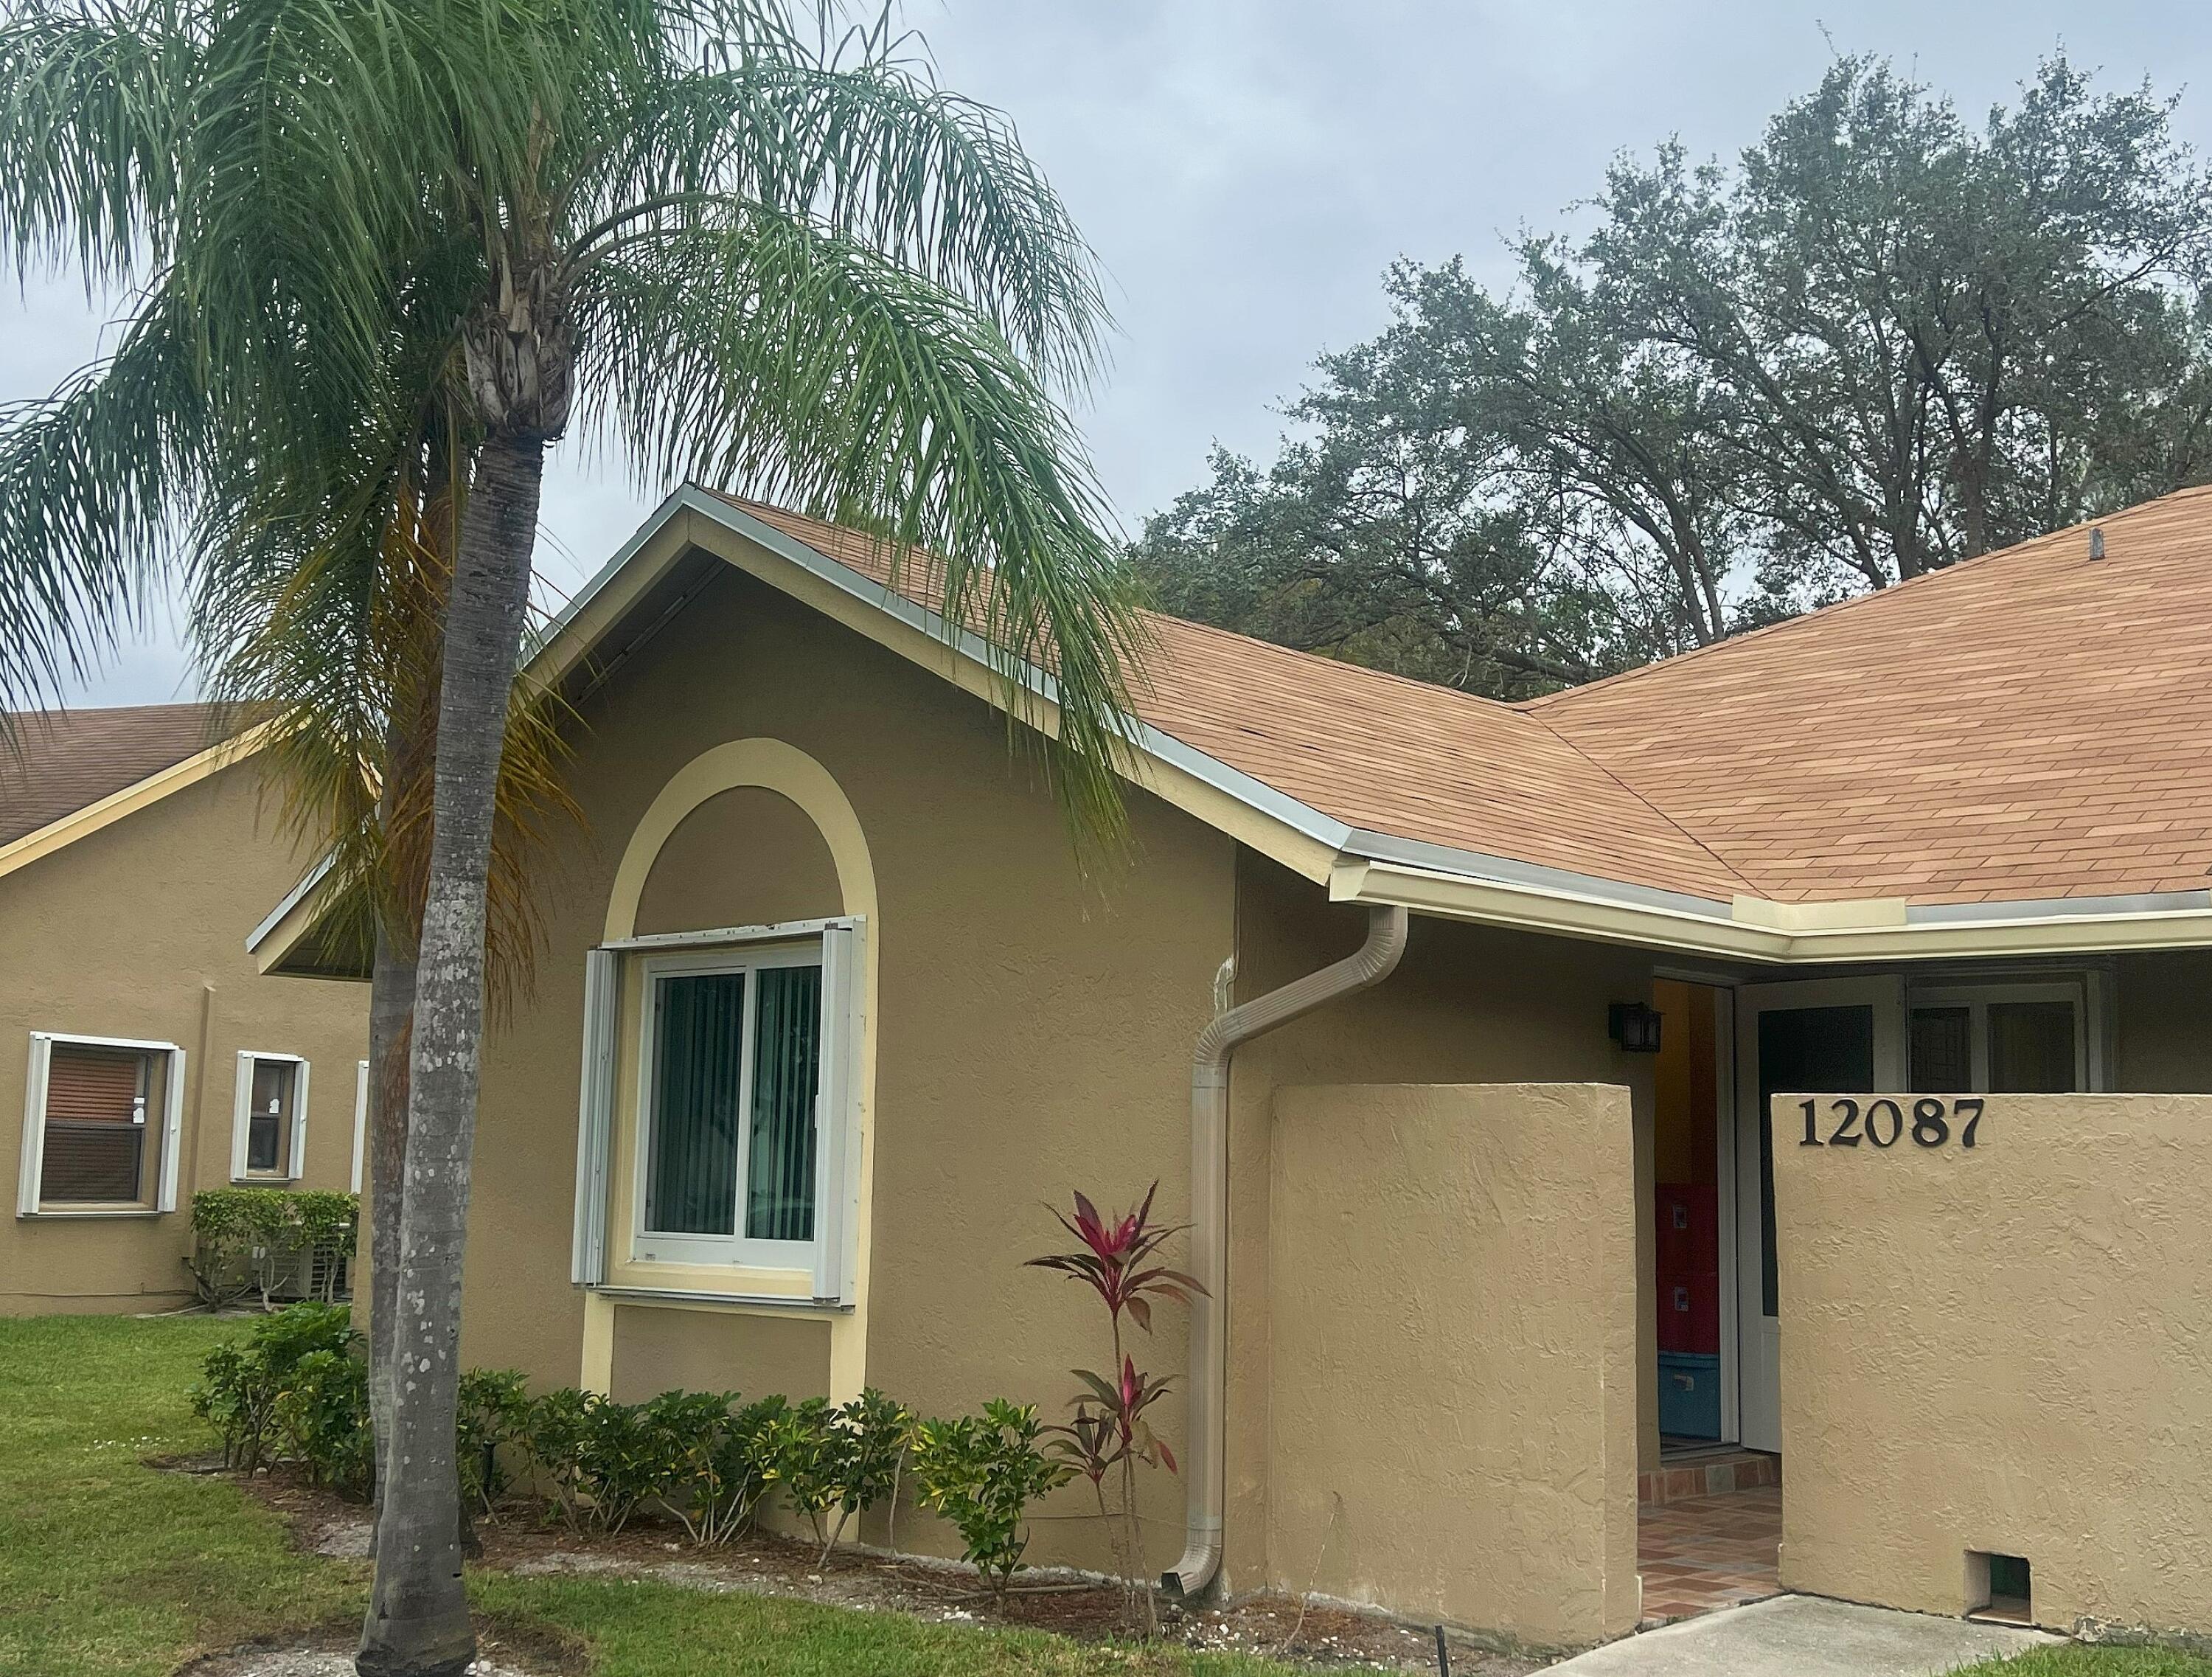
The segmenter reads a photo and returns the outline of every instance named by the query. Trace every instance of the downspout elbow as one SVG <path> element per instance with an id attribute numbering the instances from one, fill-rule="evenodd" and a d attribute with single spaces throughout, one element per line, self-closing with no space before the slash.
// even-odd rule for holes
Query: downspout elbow
<path id="1" fill-rule="evenodd" d="M 1191 1314 L 1188 1395 L 1187 1537 L 1184 1555 L 1160 1580 L 1168 1593 L 1194 1598 L 1212 1585 L 1222 1565 L 1225 1507 L 1225 1445 L 1229 1070 L 1237 1047 L 1335 1000 L 1379 983 L 1396 968 L 1407 944 L 1409 915 L 1402 906 L 1370 906 L 1366 939 L 1352 955 L 1218 1015 L 1201 1031 L 1194 1047 L 1192 1075 L 1192 1267 L 1206 1291 L 1194 1299 Z"/>

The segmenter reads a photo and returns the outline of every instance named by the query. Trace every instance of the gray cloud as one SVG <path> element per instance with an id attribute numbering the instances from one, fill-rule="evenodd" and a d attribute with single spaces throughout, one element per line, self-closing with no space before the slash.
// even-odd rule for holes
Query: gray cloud
<path id="1" fill-rule="evenodd" d="M 1596 185 L 1609 156 L 1678 133 L 1695 153 L 1727 155 L 1755 137 L 1766 115 L 1816 79 L 1833 51 L 1886 52 L 1954 95 L 1970 113 L 2002 98 L 2057 45 L 2117 87 L 2151 74 L 2160 90 L 2182 94 L 2181 131 L 2203 147 L 2212 136 L 2206 99 L 2189 89 L 2212 56 L 2200 6 L 2187 0 L 907 0 L 907 21 L 925 37 L 944 83 L 1009 111 L 1101 255 L 1120 329 L 1111 368 L 1082 413 L 1085 431 L 1116 507 L 1130 524 L 1197 480 L 1212 443 L 1264 455 L 1280 428 L 1272 405 L 1297 389 L 1316 352 L 1358 342 L 1382 322 L 1378 277 L 1400 254 L 1431 262 L 1459 253 L 1501 280 L 1500 239 L 1522 224 L 1548 226 Z M 557 453 L 548 481 L 539 573 L 550 595 L 570 591 L 620 544 L 666 486 L 633 487 L 623 465 L 574 442 Z M 64 281 L 35 285 L 0 319 L 0 399 L 31 398 L 96 351 L 100 311 L 86 309 L 81 286 Z M 190 688 L 172 626 L 159 623 L 76 697 L 95 702 L 151 702 Z"/>

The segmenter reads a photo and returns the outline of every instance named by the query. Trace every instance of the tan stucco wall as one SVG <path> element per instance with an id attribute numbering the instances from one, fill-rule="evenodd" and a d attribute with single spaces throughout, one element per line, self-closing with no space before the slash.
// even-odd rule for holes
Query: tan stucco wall
<path id="1" fill-rule="evenodd" d="M 549 943 L 535 1000 L 488 1042 L 465 1334 L 471 1361 L 522 1367 L 541 1382 L 579 1378 L 584 1306 L 567 1281 L 583 952 L 600 939 L 617 867 L 653 799 L 701 754 L 738 739 L 781 741 L 821 765 L 854 809 L 872 860 L 878 908 L 869 933 L 880 965 L 865 1379 L 925 1413 L 952 1413 L 1000 1394 L 1059 1412 L 1071 1389 L 1068 1368 L 1106 1364 L 1102 1318 L 1089 1294 L 1023 1261 L 1067 1242 L 1044 1209 L 1076 1188 L 1123 1206 L 1158 1178 L 1161 1216 L 1188 1215 L 1188 1060 L 1224 957 L 1237 951 L 1238 995 L 1258 993 L 1348 951 L 1360 939 L 1360 914 L 1329 906 L 1321 888 L 1237 852 L 1230 840 L 1140 793 L 1131 799 L 1133 854 L 1084 877 L 1048 790 L 985 704 L 756 581 L 722 574 L 586 702 L 571 779 L 592 836 L 564 836 L 541 871 Z M 1407 960 L 1385 987 L 1243 1050 L 1233 1075 L 1230 1584 L 1302 1588 L 1310 1552 L 1273 1565 L 1267 1532 L 1268 1209 L 1273 1099 L 1286 1082 L 1546 1080 L 1632 1085 L 1637 1119 L 1620 1110 L 1642 1189 L 1623 1189 L 1623 1214 L 1649 1214 L 1648 1066 L 1606 1042 L 1605 1003 L 1648 995 L 1650 957 L 1606 947 L 1417 921 Z M 836 871 L 800 810 L 750 789 L 703 804 L 668 836 L 638 898 L 640 933 L 757 923 L 837 913 Z M 608 1386 L 629 1395 L 704 1376 L 759 1394 L 771 1368 L 817 1371 L 826 1315 L 712 1314 L 614 1302 Z M 1143 1484 L 1150 1571 L 1180 1552 L 1184 1486 L 1157 1472 Z M 1031 1559 L 1102 1565 L 1106 1548 L 1087 1521 L 1048 1519 L 1034 1531 Z M 1137 1356 L 1181 1386 L 1187 1353 L 1182 1311 L 1167 1309 Z M 932 1521 L 901 1518 L 902 1546 L 957 1547 Z M 1153 1412 L 1170 1444 L 1183 1446 L 1180 1396 Z M 1073 1490 L 1046 1511 L 1082 1511 Z"/>
<path id="2" fill-rule="evenodd" d="M 854 806 L 872 856 L 879 906 L 869 938 L 881 963 L 866 1380 L 926 1413 L 952 1413 L 1000 1394 L 1058 1411 L 1071 1390 L 1070 1366 L 1106 1364 L 1103 1315 L 1068 1282 L 1022 1263 L 1067 1241 L 1044 1208 L 1076 1189 L 1125 1204 L 1159 1176 L 1161 1212 L 1180 1221 L 1187 1199 L 1188 1056 L 1234 938 L 1233 844 L 1142 794 L 1132 799 L 1133 855 L 1084 878 L 1052 798 L 988 706 L 753 580 L 721 576 L 586 704 L 570 777 L 592 835 L 564 835 L 542 871 L 548 939 L 535 1000 L 488 1041 L 465 1319 L 465 1353 L 473 1363 L 521 1367 L 543 1383 L 578 1379 L 583 1306 L 568 1281 L 584 950 L 599 941 L 616 866 L 643 813 L 676 773 L 710 748 L 746 738 L 785 741 L 823 765 Z M 670 835 L 640 897 L 640 933 L 758 923 L 839 913 L 835 868 L 802 812 L 772 793 L 721 793 Z M 820 1380 L 826 1315 L 742 1315 L 616 1303 L 611 1389 L 629 1395 L 696 1380 L 763 1394 L 771 1379 Z M 1103 1561 L 1104 1546 L 1081 1521 L 1040 1522 L 1031 1559 Z M 1146 1489 L 1162 1567 L 1179 1548 L 1182 1486 L 1162 1473 Z M 1181 1320 L 1170 1310 L 1140 1352 L 1159 1372 L 1180 1375 L 1185 1355 Z M 957 1552 L 957 1538 L 908 1510 L 898 1523 L 901 1545 Z M 1180 1404 L 1162 1406 L 1163 1432 L 1181 1445 Z"/>
<path id="3" fill-rule="evenodd" d="M 653 865 L 639 902 L 637 935 L 830 918 L 845 911 L 833 859 L 819 830 L 799 807 L 777 793 L 757 787 L 740 787 L 714 796 L 686 817 L 663 846 Z"/>
<path id="4" fill-rule="evenodd" d="M 1656 1331 L 1651 1308 L 1651 1057 L 1620 1053 L 1606 1036 L 1606 1003 L 1650 996 L 1650 956 L 1632 950 L 1414 917 L 1401 965 L 1381 987 L 1338 1002 L 1240 1050 L 1232 1068 L 1230 1376 L 1226 1556 L 1231 1587 L 1295 1587 L 1311 1555 L 1269 1553 L 1265 1418 L 1268 1406 L 1272 1116 L 1278 1091 L 1289 1086 L 1349 1083 L 1607 1083 L 1629 1089 L 1634 1151 L 1632 1205 L 1637 1222 L 1636 1301 L 1640 1429 L 1638 1453 L 1647 1467 L 1656 1463 Z M 1327 902 L 1318 889 L 1247 852 L 1239 873 L 1238 999 L 1261 993 L 1356 949 L 1364 933 L 1364 911 Z"/>
<path id="5" fill-rule="evenodd" d="M 249 933 L 300 878 L 307 858 L 283 838 L 274 795 L 265 799 L 257 761 L 228 768 L 0 878 L 0 1170 L 7 1209 L 0 1214 L 0 1313 L 165 1309 L 188 1297 L 189 1206 L 193 1191 L 228 1182 L 237 1054 L 241 1048 L 301 1054 L 310 1061 L 307 1135 L 301 1187 L 344 1190 L 349 1184 L 357 1063 L 366 1052 L 366 986 L 259 976 L 244 945 Z M 173 1042 L 186 1051 L 176 1212 L 155 1217 L 16 1217 L 29 1035 L 34 1030 Z"/>
<path id="6" fill-rule="evenodd" d="M 620 1402 L 639 1402 L 672 1388 L 713 1392 L 733 1391 L 749 1398 L 780 1394 L 796 1400 L 824 1393 L 828 1377 L 828 1339 L 818 1323 L 801 1319 L 633 1303 L 617 1309 L 611 1396 Z"/>
<path id="7" fill-rule="evenodd" d="M 1272 1167 L 1268 1547 L 1277 1571 L 1325 1594 L 1477 1626 L 1509 1628 L 1530 1643 L 1570 1646 L 1627 1632 L 1639 1616 L 1636 1525 L 1635 1166 L 1628 1091 L 1617 1085 L 1289 1087 L 1276 1096 Z"/>
<path id="8" fill-rule="evenodd" d="M 2064 1630 L 2081 1618 L 2168 1630 L 2212 1631 L 2212 1171 L 2203 1145 L 2212 1128 L 2212 1097 L 2124 1096 L 1990 1097 L 1973 1148 L 1776 1147 L 1780 1267 L 1785 1587 L 1935 1613 L 1966 1611 L 1968 1550 L 2021 1556 L 2032 1565 L 2035 1618 Z M 1777 1097 L 1777 1135 L 1795 1139 L 1800 1121 L 1786 1097 Z"/>

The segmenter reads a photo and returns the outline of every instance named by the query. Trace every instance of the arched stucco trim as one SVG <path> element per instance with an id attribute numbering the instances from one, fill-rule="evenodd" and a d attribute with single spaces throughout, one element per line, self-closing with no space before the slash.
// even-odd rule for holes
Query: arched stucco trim
<path id="1" fill-rule="evenodd" d="M 828 847 L 837 874 L 842 914 L 866 917 L 866 936 L 861 939 L 863 1018 L 857 1121 L 861 1152 L 854 1301 L 850 1310 L 825 1311 L 830 1335 L 830 1397 L 836 1402 L 858 1395 L 865 1383 L 872 1227 L 878 975 L 882 929 L 872 858 L 856 811 L 835 777 L 815 758 L 782 739 L 758 737 L 724 743 L 700 754 L 671 777 L 633 829 L 617 868 L 608 902 L 603 938 L 611 944 L 634 936 L 640 907 L 654 862 L 684 818 L 724 791 L 761 788 L 782 795 L 809 817 Z M 616 1297 L 593 1291 L 586 1293 L 580 1384 L 590 1389 L 606 1390 L 611 1376 Z M 763 1313 L 811 1306 L 690 1305 Z M 685 1302 L 671 1299 L 655 1307 L 685 1308 Z"/>

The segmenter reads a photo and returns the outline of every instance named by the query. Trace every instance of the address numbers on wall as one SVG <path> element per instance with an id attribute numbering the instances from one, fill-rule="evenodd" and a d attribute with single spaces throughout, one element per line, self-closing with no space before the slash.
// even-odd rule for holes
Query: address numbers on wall
<path id="1" fill-rule="evenodd" d="M 1825 1115 L 1813 1098 L 1799 1103 L 1804 1125 L 1800 1146 L 1856 1146 L 1864 1144 L 1886 1150 L 1908 1137 L 1917 1146 L 1932 1149 L 1951 1145 L 1973 1149 L 1985 1102 L 1978 1097 L 1940 1098 L 1930 1097 L 1913 1100 L 1908 1108 L 1893 1099 L 1883 1097 L 1865 1105 L 1848 1097 L 1830 1101 Z"/>

